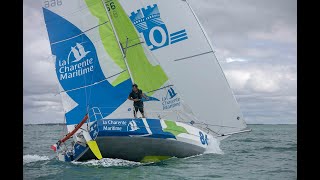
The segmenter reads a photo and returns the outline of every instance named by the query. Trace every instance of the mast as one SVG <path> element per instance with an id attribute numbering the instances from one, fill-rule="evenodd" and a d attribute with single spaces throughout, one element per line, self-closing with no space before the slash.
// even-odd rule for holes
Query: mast
<path id="1" fill-rule="evenodd" d="M 120 49 L 124 60 L 128 71 L 133 85 L 134 83 L 134 81 L 131 71 L 127 62 L 126 56 L 124 52 L 121 43 L 120 45 L 120 41 L 114 26 L 113 23 L 113 22 L 110 15 L 105 3 L 104 0 L 101 0 L 106 12 L 111 24 L 112 29 L 115 35 L 116 39 L 118 43 L 118 45 Z"/>

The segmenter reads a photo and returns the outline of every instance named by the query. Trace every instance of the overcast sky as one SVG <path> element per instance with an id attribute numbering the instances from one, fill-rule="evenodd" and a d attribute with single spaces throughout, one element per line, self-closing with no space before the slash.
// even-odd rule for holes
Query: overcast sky
<path id="1" fill-rule="evenodd" d="M 297 106 L 297 15 L 297 0 L 189 0 L 193 8 L 207 32 L 216 50 L 216 54 L 232 88 L 248 123 L 281 124 L 296 124 Z M 50 48 L 39 0 L 23 0 L 24 27 L 23 31 L 24 39 L 23 45 L 24 49 L 23 74 L 24 86 L 23 84 L 24 123 L 63 123 L 63 111 L 60 96 L 56 95 L 58 91 L 58 87 L 54 69 L 51 63 Z"/>

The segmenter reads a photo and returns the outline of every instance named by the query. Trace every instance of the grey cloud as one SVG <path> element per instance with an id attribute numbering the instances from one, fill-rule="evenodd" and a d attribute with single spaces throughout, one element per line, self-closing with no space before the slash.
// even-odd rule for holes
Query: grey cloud
<path id="1" fill-rule="evenodd" d="M 200 1 L 194 0 L 189 0 L 206 30 L 212 41 L 218 58 L 230 84 L 234 91 L 248 123 L 296 123 L 296 61 L 297 3 L 296 1 L 286 0 L 279 1 L 275 0 L 261 1 L 263 0 L 248 0 L 244 1 L 230 0 L 218 1 L 204 0 Z M 230 59 L 240 59 L 243 61 L 230 61 Z"/>
<path id="2" fill-rule="evenodd" d="M 287 38 L 286 42 L 296 39 L 296 24 L 297 20 L 296 10 L 297 8 L 296 1 L 288 0 L 279 1 L 275 0 L 264 1 L 260 0 L 248 0 L 244 1 L 230 0 L 218 1 L 204 0 L 200 1 L 192 0 L 190 1 L 198 15 L 209 36 L 217 50 L 217 54 L 220 60 L 225 60 L 226 56 L 225 55 L 247 59 L 259 58 L 256 55 L 278 60 L 278 56 L 283 53 L 278 51 L 278 47 L 286 47 L 291 45 L 289 44 L 273 44 L 269 46 L 260 47 L 275 40 L 278 36 L 283 34 L 289 36 L 282 38 Z M 296 42 L 292 44 L 296 47 Z M 224 51 L 228 54 L 223 54 Z"/>

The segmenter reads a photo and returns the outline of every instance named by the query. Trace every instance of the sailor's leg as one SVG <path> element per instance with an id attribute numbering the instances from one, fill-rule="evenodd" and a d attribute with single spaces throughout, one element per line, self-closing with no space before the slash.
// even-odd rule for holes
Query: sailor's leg
<path id="1" fill-rule="evenodd" d="M 141 112 L 142 116 L 142 118 L 145 118 L 144 113 L 144 108 L 143 107 L 139 107 L 139 111 Z"/>
<path id="2" fill-rule="evenodd" d="M 133 111 L 134 115 L 134 118 L 137 118 L 136 113 L 137 115 L 138 107 L 134 107 Z"/>

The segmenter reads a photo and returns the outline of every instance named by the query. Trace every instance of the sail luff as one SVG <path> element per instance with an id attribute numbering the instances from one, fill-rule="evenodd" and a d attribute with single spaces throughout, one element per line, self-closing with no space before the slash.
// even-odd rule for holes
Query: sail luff
<path id="1" fill-rule="evenodd" d="M 103 5 L 109 20 L 113 31 L 117 41 L 125 63 L 131 79 L 132 83 L 133 84 L 134 84 L 134 80 L 130 69 L 126 59 L 125 53 L 124 53 L 122 45 L 121 46 L 120 41 L 117 33 L 115 28 L 111 17 L 109 13 L 105 3 L 104 0 L 101 0 L 101 1 Z"/>
<path id="2" fill-rule="evenodd" d="M 208 35 L 204 29 L 199 19 L 196 15 L 189 2 L 187 1 L 189 0 L 185 0 L 185 1 L 187 4 L 189 8 L 197 22 L 206 39 L 208 44 L 212 51 L 216 61 L 217 61 L 217 63 L 222 72 L 223 72 L 223 70 L 219 61 L 215 54 L 215 52 L 212 44 L 210 39 L 209 39 Z M 240 107 L 237 101 L 233 91 L 232 90 L 229 82 L 225 75 L 225 73 L 222 73 L 231 91 L 233 97 L 236 103 L 240 110 Z M 242 115 L 241 111 L 240 112 Z"/>
<path id="3" fill-rule="evenodd" d="M 189 0 L 185 0 L 185 1 L 188 5 L 188 6 L 190 9 L 195 18 L 199 25 L 199 26 L 201 29 L 207 41 L 207 42 L 211 49 L 215 58 L 216 59 L 219 66 L 222 71 L 221 63 L 220 65 L 220 63 L 217 57 L 216 57 L 214 49 L 210 39 L 209 39 L 208 35 L 204 29 L 200 21 L 196 15 L 194 11 L 188 1 Z M 224 73 L 223 74 L 224 76 L 230 89 L 231 89 L 231 87 L 229 83 L 227 78 L 226 77 Z M 232 90 L 232 94 L 234 97 L 234 99 L 236 99 L 234 94 Z"/>

